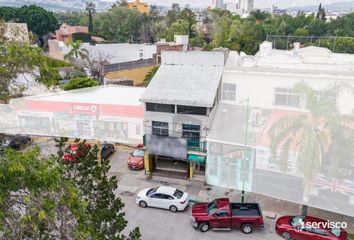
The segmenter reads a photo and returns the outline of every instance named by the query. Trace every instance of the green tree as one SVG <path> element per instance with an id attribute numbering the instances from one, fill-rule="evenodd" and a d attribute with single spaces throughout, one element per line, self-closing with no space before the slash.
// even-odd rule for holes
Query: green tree
<path id="1" fill-rule="evenodd" d="M 86 49 L 82 47 L 82 43 L 79 39 L 78 41 L 73 41 L 69 42 L 70 51 L 64 56 L 65 59 L 77 64 L 79 64 L 87 59 L 89 54 L 87 50 Z"/>
<path id="2" fill-rule="evenodd" d="M 106 12 L 97 14 L 95 31 L 101 36 L 107 40 L 113 42 L 135 42 L 139 37 L 141 26 L 141 14 L 136 10 L 129 9 L 124 7 L 114 7 Z"/>
<path id="3" fill-rule="evenodd" d="M 110 168 L 110 164 L 108 159 L 102 162 L 101 166 L 99 166 L 97 156 L 99 147 L 95 146 L 85 157 L 74 158 L 72 161 L 68 162 L 60 161 L 67 170 L 67 174 L 66 177 L 76 183 L 76 185 L 82 192 L 82 196 L 87 202 L 87 211 L 91 217 L 88 221 L 89 221 L 92 227 L 90 233 L 93 239 L 122 240 L 120 239 L 139 240 L 141 235 L 138 228 L 134 229 L 127 238 L 121 233 L 128 223 L 124 218 L 124 214 L 122 211 L 124 204 L 121 199 L 115 196 L 114 192 L 117 188 L 117 179 L 115 176 L 109 177 L 106 175 Z M 85 141 L 81 141 L 77 140 L 76 142 L 78 145 L 79 149 L 84 147 Z"/>
<path id="4" fill-rule="evenodd" d="M 55 31 L 58 27 L 58 23 L 57 19 L 52 12 L 50 12 L 41 7 L 35 5 L 31 5 L 29 6 L 25 5 L 17 9 L 16 21 L 19 22 L 27 23 L 28 27 L 29 30 L 35 33 L 38 37 L 42 37 L 46 34 Z"/>
<path id="5" fill-rule="evenodd" d="M 1 6 L 0 9 L 0 19 L 3 19 L 5 21 L 12 21 L 16 20 L 17 14 L 17 9 L 13 7 Z"/>
<path id="6" fill-rule="evenodd" d="M 51 67 L 50 66 L 47 60 L 44 56 L 41 49 L 26 44 L 22 45 L 10 43 L 3 44 L 0 44 L 0 63 L 1 61 L 0 70 L 0 102 L 7 102 L 12 97 L 20 94 L 26 87 L 23 83 L 18 83 L 18 88 L 13 88 L 12 82 L 21 74 L 30 74 L 34 77 L 36 81 L 41 83 L 48 87 L 55 85 L 60 78 L 56 69 Z"/>
<path id="7" fill-rule="evenodd" d="M 90 78 L 84 77 L 80 77 L 82 78 L 75 78 L 69 81 L 68 83 L 61 85 L 62 89 L 66 90 L 64 91 L 70 90 L 84 88 L 98 86 L 98 82 L 97 81 Z"/>
<path id="8" fill-rule="evenodd" d="M 339 89 L 336 88 L 327 89 L 321 92 L 317 92 L 308 85 L 304 83 L 299 83 L 294 86 L 294 91 L 302 96 L 303 100 L 306 104 L 306 108 L 309 112 L 293 116 L 284 117 L 275 122 L 268 132 L 271 142 L 271 150 L 273 158 L 280 158 L 279 163 L 283 171 L 287 170 L 288 164 L 287 162 L 290 150 L 297 153 L 297 163 L 298 173 L 303 176 L 304 188 L 304 202 L 308 201 L 311 184 L 319 172 L 323 161 L 323 157 L 328 150 L 331 144 L 335 144 L 330 137 L 339 132 L 338 129 L 346 129 L 346 131 L 353 132 L 350 128 L 348 122 L 345 123 L 343 120 L 354 122 L 354 120 L 341 115 L 337 110 L 335 101 L 333 101 L 333 97 Z M 307 210 L 306 206 L 303 210 Z"/>
<path id="9" fill-rule="evenodd" d="M 88 235 L 86 231 L 89 226 L 85 223 L 87 216 L 85 209 L 86 203 L 78 197 L 79 191 L 73 182 L 62 177 L 63 168 L 57 164 L 54 158 L 44 159 L 40 159 L 39 154 L 39 148 L 34 149 L 20 152 L 12 150 L 7 150 L 0 155 L 0 184 L 1 188 L 0 197 L 0 231 L 4 239 L 77 239 L 87 239 Z"/>
<path id="10" fill-rule="evenodd" d="M 159 66 L 156 66 L 152 68 L 147 74 L 144 79 L 144 86 L 148 86 L 151 81 L 155 75 L 159 68 Z"/>
<path id="11" fill-rule="evenodd" d="M 93 24 L 93 15 L 95 12 L 95 7 L 96 7 L 94 3 L 93 2 L 90 2 L 86 3 L 86 11 L 88 12 L 89 22 L 88 29 L 90 33 L 93 33 L 94 29 Z"/>

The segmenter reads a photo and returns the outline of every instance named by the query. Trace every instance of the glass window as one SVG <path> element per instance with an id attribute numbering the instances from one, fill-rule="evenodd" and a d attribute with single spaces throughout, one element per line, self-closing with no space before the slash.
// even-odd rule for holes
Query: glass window
<path id="1" fill-rule="evenodd" d="M 137 149 L 133 151 L 132 156 L 137 157 L 143 157 L 144 155 L 144 150 Z"/>
<path id="2" fill-rule="evenodd" d="M 175 197 L 179 199 L 181 199 L 182 195 L 183 197 L 184 192 L 177 189 L 176 190 L 173 195 Z"/>
<path id="3" fill-rule="evenodd" d="M 200 115 L 207 115 L 207 108 L 205 107 L 186 106 L 183 105 L 178 105 L 177 108 L 177 113 L 179 114 L 183 114 Z"/>
<path id="4" fill-rule="evenodd" d="M 325 230 L 321 229 L 312 228 L 312 232 L 319 235 L 326 236 L 327 236 L 327 232 Z"/>
<path id="5" fill-rule="evenodd" d="M 183 124 L 182 127 L 182 137 L 188 139 L 188 146 L 193 147 L 199 147 L 200 145 L 200 125 Z"/>
<path id="6" fill-rule="evenodd" d="M 223 83 L 223 87 L 222 98 L 224 100 L 231 101 L 235 101 L 236 99 L 236 84 L 227 83 Z"/>
<path id="7" fill-rule="evenodd" d="M 300 106 L 301 98 L 302 97 L 298 94 L 293 92 L 293 90 L 288 88 L 276 88 L 275 91 L 275 95 L 274 104 L 277 105 L 287 106 L 298 107 Z"/>
<path id="8" fill-rule="evenodd" d="M 163 122 L 153 121 L 152 124 L 152 133 L 153 135 L 164 136 L 168 136 L 169 134 L 169 127 L 167 122 Z"/>
<path id="9" fill-rule="evenodd" d="M 148 103 L 146 103 L 146 111 L 160 112 L 173 113 L 175 112 L 175 105 L 165 104 Z"/>
<path id="10" fill-rule="evenodd" d="M 218 217 L 227 217 L 228 215 L 226 211 L 225 210 L 221 210 L 217 212 L 216 215 Z"/>
<path id="11" fill-rule="evenodd" d="M 157 188 L 152 188 L 148 190 L 146 194 L 148 196 L 152 195 L 153 194 L 157 191 Z"/>
<path id="12" fill-rule="evenodd" d="M 332 228 L 331 231 L 331 233 L 338 237 L 341 235 L 341 229 L 336 228 Z"/>
<path id="13" fill-rule="evenodd" d="M 291 223 L 289 223 L 293 226 L 300 226 L 304 224 L 304 217 L 300 216 L 298 217 L 294 217 L 291 219 Z"/>

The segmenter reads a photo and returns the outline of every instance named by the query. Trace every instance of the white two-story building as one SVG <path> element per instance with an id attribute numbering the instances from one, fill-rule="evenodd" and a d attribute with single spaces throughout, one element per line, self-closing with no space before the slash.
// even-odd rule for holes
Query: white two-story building
<path id="1" fill-rule="evenodd" d="M 349 215 L 354 215 L 354 154 L 350 149 L 354 149 L 354 144 L 344 137 L 341 144 L 336 132 L 327 133 L 321 128 L 328 128 L 321 124 L 329 119 L 319 118 L 321 123 L 310 131 L 322 132 L 328 138 L 323 151 L 322 162 L 318 164 L 302 162 L 299 158 L 298 146 L 290 145 L 286 163 L 272 156 L 271 146 L 274 140 L 270 136 L 271 129 L 282 119 L 311 113 L 306 106 L 306 98 L 293 88 L 300 83 L 305 84 L 316 93 L 315 97 L 320 99 L 324 96 L 334 102 L 333 112 L 337 111 L 340 116 L 353 117 L 354 109 L 354 55 L 333 53 L 325 48 L 311 47 L 301 48 L 296 44 L 293 50 L 281 50 L 273 49 L 271 42 L 264 42 L 260 47 L 260 51 L 254 56 L 248 56 L 242 53 L 230 52 L 229 56 L 222 75 L 221 97 L 212 126 L 207 138 L 208 145 L 206 171 L 207 182 L 213 185 L 254 192 L 303 204 L 305 199 L 305 204 Z M 313 169 L 317 176 L 312 177 L 313 182 L 304 183 L 303 173 L 299 169 Z M 309 201 L 305 193 L 308 188 L 307 184 L 311 186 L 311 196 Z M 300 136 L 298 128 L 294 127 L 292 136 L 296 138 Z M 305 124 L 311 124 L 312 117 L 308 117 Z M 309 166 L 299 166 L 306 163 Z M 279 149 L 284 154 L 285 150 Z"/>

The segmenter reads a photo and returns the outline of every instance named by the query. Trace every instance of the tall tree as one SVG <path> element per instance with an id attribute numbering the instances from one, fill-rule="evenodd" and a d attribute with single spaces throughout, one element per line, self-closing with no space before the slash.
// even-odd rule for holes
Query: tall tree
<path id="1" fill-rule="evenodd" d="M 42 37 L 48 33 L 52 32 L 56 30 L 58 26 L 58 22 L 56 18 L 53 13 L 48 11 L 41 7 L 34 5 L 32 5 L 28 6 L 27 5 L 20 7 L 17 11 L 16 18 L 17 22 L 27 23 L 28 27 L 29 30 L 35 33 L 38 37 Z"/>
<path id="2" fill-rule="evenodd" d="M 128 238 L 121 233 L 128 223 L 124 218 L 124 214 L 122 211 L 124 204 L 121 199 L 115 196 L 114 192 L 117 188 L 117 179 L 115 176 L 111 177 L 106 176 L 110 168 L 110 164 L 108 159 L 102 162 L 102 166 L 99 166 L 97 156 L 99 147 L 95 146 L 85 157 L 75 157 L 71 162 L 61 162 L 67 170 L 66 177 L 74 182 L 78 188 L 82 191 L 83 197 L 87 202 L 87 211 L 91 217 L 88 221 L 91 223 L 92 229 L 91 236 L 95 239 L 119 240 L 123 239 L 136 240 L 140 239 L 140 233 L 138 228 L 135 229 L 130 233 Z M 84 147 L 85 141 L 76 140 L 79 149 Z"/>
<path id="3" fill-rule="evenodd" d="M 27 45 L 22 45 L 11 43 L 0 44 L 0 98 L 0 102 L 7 102 L 11 97 L 18 96 L 26 87 L 25 83 L 15 81 L 20 74 L 30 74 L 36 81 L 41 83 L 48 87 L 56 84 L 59 79 L 59 75 L 56 69 L 50 66 L 47 58 L 43 54 L 41 49 L 39 48 Z"/>
<path id="4" fill-rule="evenodd" d="M 89 53 L 88 53 L 87 49 L 86 49 L 82 47 L 82 43 L 79 39 L 78 41 L 73 41 L 69 42 L 70 51 L 64 56 L 64 58 L 69 60 L 78 64 L 80 64 L 82 61 L 87 59 Z"/>
<path id="5" fill-rule="evenodd" d="M 95 7 L 96 7 L 94 3 L 93 2 L 89 2 L 87 3 L 86 4 L 86 10 L 88 13 L 89 21 L 88 25 L 88 29 L 90 33 L 93 33 L 94 29 L 93 24 L 93 15 L 95 12 Z"/>

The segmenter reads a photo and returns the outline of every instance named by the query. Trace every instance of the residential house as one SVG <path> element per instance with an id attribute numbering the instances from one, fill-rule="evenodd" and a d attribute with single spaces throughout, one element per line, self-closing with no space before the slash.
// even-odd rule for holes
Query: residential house
<path id="1" fill-rule="evenodd" d="M 147 3 L 141 2 L 140 0 L 136 0 L 132 2 L 128 2 L 128 8 L 130 9 L 134 9 L 138 11 L 143 14 L 147 14 L 149 11 L 149 7 Z"/>

